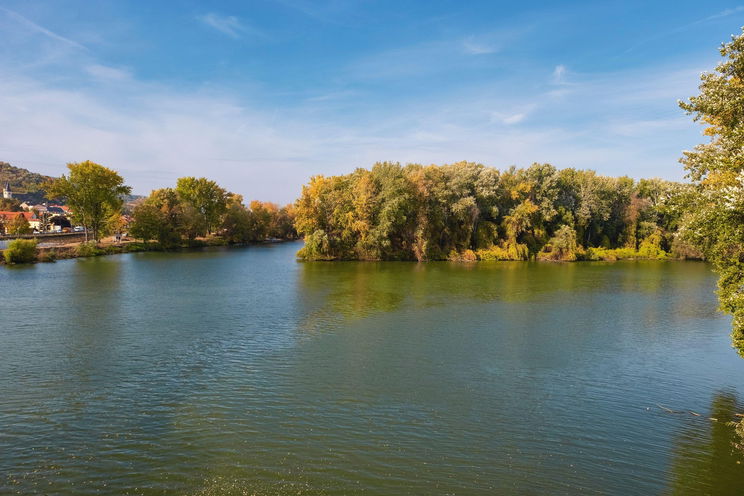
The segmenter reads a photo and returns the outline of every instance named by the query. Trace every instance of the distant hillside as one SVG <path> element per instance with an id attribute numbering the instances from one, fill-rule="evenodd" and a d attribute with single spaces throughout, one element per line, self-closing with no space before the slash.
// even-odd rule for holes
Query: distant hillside
<path id="1" fill-rule="evenodd" d="M 8 163 L 0 161 L 0 189 L 7 181 L 9 182 L 13 193 L 13 197 L 21 201 L 37 204 L 49 201 L 45 195 L 44 187 L 46 183 L 56 178 L 38 174 L 22 168 L 12 166 Z M 144 197 L 138 195 L 126 195 L 124 199 L 126 203 L 134 202 Z"/>
<path id="2" fill-rule="evenodd" d="M 7 180 L 10 184 L 14 197 L 22 201 L 26 201 L 34 203 L 40 203 L 46 200 L 43 188 L 45 183 L 55 178 L 43 175 L 31 172 L 25 169 L 12 166 L 5 162 L 0 161 L 0 188 L 4 185 Z"/>

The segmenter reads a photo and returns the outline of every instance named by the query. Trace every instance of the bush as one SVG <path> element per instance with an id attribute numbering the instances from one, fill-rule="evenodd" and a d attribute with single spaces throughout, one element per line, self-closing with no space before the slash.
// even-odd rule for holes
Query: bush
<path id="1" fill-rule="evenodd" d="M 640 251 L 632 248 L 621 248 L 611 249 L 591 247 L 586 250 L 586 254 L 582 259 L 593 261 L 610 261 L 623 260 L 646 259 L 652 259 L 663 260 L 668 258 L 668 254 L 659 248 L 649 244 L 645 245 L 642 242 Z"/>
<path id="2" fill-rule="evenodd" d="M 644 239 L 641 243 L 638 250 L 640 256 L 644 258 L 659 259 L 663 259 L 668 258 L 668 254 L 660 247 L 663 241 L 660 231 L 655 231 Z"/>
<path id="3" fill-rule="evenodd" d="M 89 257 L 102 255 L 104 252 L 99 249 L 95 241 L 90 242 L 82 243 L 76 247 L 76 255 L 79 257 Z"/>
<path id="4" fill-rule="evenodd" d="M 448 256 L 448 261 L 465 262 L 473 262 L 477 261 L 477 256 L 472 250 L 468 249 L 460 253 L 454 250 L 452 250 Z"/>
<path id="5" fill-rule="evenodd" d="M 575 261 L 577 258 L 577 251 L 576 232 L 570 227 L 565 225 L 561 227 L 537 255 L 538 260 L 553 261 Z"/>
<path id="6" fill-rule="evenodd" d="M 36 259 L 36 254 L 37 240 L 32 240 L 17 239 L 10 242 L 3 253 L 6 263 L 10 264 L 25 263 L 33 263 Z"/>
<path id="7" fill-rule="evenodd" d="M 503 242 L 501 246 L 494 246 L 488 249 L 477 250 L 476 255 L 479 260 L 486 261 L 521 261 L 529 259 L 529 250 L 527 245 L 518 243 L 511 241 Z"/>

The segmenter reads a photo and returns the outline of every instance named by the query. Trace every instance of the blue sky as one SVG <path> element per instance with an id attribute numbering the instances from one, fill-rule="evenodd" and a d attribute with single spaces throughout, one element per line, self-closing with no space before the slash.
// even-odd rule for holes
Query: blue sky
<path id="1" fill-rule="evenodd" d="M 0 1 L 0 160 L 44 173 L 60 175 L 66 162 L 90 159 L 119 170 L 139 194 L 174 183 L 182 175 L 208 176 L 247 198 L 291 202 L 311 175 L 346 173 L 382 160 L 431 164 L 470 160 L 501 168 L 547 161 L 559 167 L 592 168 L 603 174 L 681 179 L 684 173 L 677 161 L 682 151 L 702 141 L 701 128 L 679 110 L 675 101 L 695 94 L 700 73 L 716 66 L 718 46 L 744 27 L 744 3 L 708 1 L 640 2 L 353 1 L 294 0 L 252 1 Z"/>

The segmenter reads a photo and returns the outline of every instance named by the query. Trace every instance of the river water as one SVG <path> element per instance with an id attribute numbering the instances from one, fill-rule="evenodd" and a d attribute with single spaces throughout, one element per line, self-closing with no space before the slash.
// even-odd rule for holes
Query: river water
<path id="1" fill-rule="evenodd" d="M 295 261 L 297 242 L 277 245 L 164 254 L 142 253 L 0 269 L 0 494 L 183 494 L 187 495 L 276 494 L 462 495 L 489 494 L 744 494 L 744 457 L 732 447 L 737 438 L 727 422 L 744 409 L 744 362 L 729 345 L 729 319 L 716 312 L 715 278 L 706 264 L 693 262 L 543 263 L 302 263 Z"/>

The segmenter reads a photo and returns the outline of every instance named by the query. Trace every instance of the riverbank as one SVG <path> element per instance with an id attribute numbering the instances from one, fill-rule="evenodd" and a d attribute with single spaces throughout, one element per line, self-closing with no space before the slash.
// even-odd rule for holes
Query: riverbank
<path id="1" fill-rule="evenodd" d="M 145 242 L 126 239 L 115 243 L 112 238 L 104 240 L 98 243 L 92 242 L 72 243 L 56 246 L 36 247 L 34 259 L 26 263 L 52 263 L 58 260 L 143 252 L 174 252 L 191 249 L 222 246 L 244 246 L 283 242 L 292 240 L 267 240 L 262 242 L 248 243 L 231 243 L 220 237 L 210 237 L 208 238 L 198 238 L 194 240 L 185 242 L 175 246 L 164 246 L 157 242 Z M 0 265 L 17 265 L 7 263 L 4 256 L 4 250 L 0 250 Z"/>

